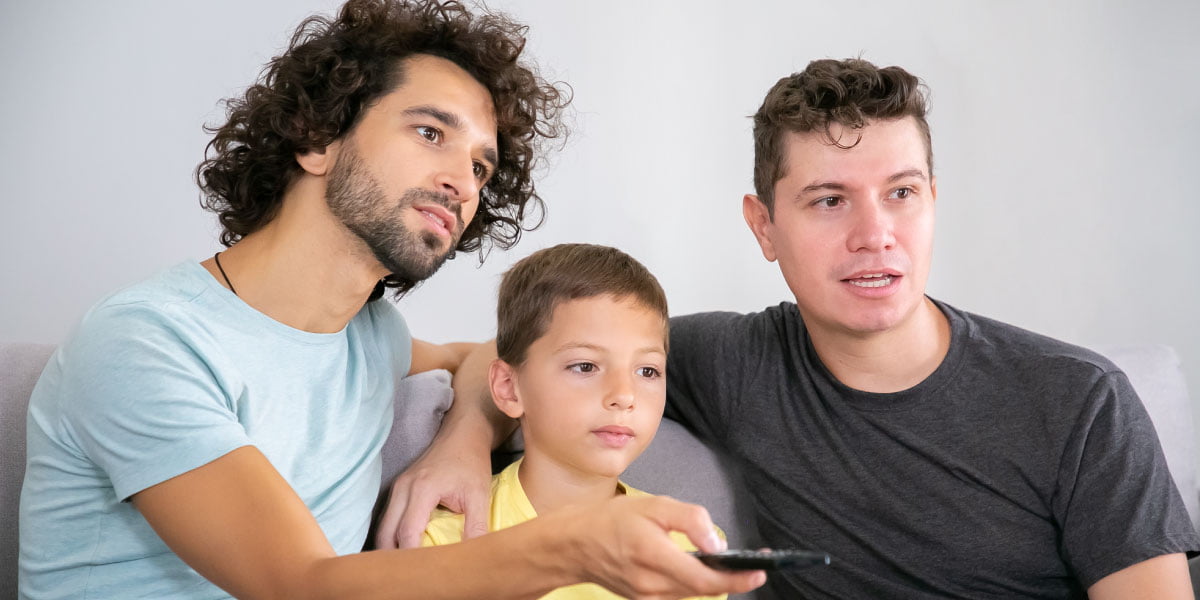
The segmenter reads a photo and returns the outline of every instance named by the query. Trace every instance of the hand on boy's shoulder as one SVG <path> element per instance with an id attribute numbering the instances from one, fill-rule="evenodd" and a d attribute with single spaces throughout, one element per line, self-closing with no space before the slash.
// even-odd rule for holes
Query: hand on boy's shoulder
<path id="1" fill-rule="evenodd" d="M 465 524 L 465 519 L 464 515 L 439 507 L 433 511 L 428 525 L 421 537 L 421 547 L 427 547 L 457 543 L 462 541 Z"/>

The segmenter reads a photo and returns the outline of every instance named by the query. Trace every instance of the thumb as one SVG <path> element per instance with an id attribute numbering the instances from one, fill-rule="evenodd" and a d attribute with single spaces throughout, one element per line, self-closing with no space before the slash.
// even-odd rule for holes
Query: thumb
<path id="1" fill-rule="evenodd" d="M 724 551 L 727 547 L 726 541 L 719 536 L 708 512 L 704 507 L 679 501 L 666 497 L 658 497 L 661 501 L 656 507 L 656 513 L 655 518 L 664 529 L 683 532 L 699 550 L 710 553 Z"/>

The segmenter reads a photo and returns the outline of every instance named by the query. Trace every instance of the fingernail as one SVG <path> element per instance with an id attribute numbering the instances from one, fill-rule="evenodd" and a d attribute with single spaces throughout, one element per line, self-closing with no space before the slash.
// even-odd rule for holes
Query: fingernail
<path id="1" fill-rule="evenodd" d="M 720 552 L 727 549 L 727 543 L 714 531 L 710 533 L 708 542 L 710 546 L 716 549 L 715 551 Z"/>

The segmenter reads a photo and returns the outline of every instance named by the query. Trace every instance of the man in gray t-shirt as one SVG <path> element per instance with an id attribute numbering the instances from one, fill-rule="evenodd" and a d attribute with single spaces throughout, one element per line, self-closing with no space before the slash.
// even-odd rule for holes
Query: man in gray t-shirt
<path id="1" fill-rule="evenodd" d="M 1123 373 L 1094 353 L 961 311 L 924 296 L 932 250 L 936 189 L 923 89 L 916 77 L 897 67 L 879 69 L 864 60 L 818 60 L 774 85 L 755 117 L 755 194 L 743 198 L 743 213 L 767 260 L 777 262 L 796 300 L 752 315 L 716 313 L 673 319 L 667 413 L 733 456 L 748 480 L 765 545 L 825 550 L 835 557 L 832 566 L 774 575 L 769 585 L 782 598 L 1008 598 L 1013 597 L 1192 598 L 1185 553 L 1200 548 L 1147 415 Z"/>

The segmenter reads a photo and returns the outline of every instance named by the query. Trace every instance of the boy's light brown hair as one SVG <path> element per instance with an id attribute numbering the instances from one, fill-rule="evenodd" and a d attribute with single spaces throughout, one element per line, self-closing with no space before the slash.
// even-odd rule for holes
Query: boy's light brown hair
<path id="1" fill-rule="evenodd" d="M 664 330 L 664 349 L 667 345 L 668 309 L 665 294 L 657 279 L 639 262 L 617 248 L 588 244 L 562 244 L 538 251 L 516 263 L 503 277 L 498 294 L 497 349 L 499 358 L 516 367 L 524 362 L 529 346 L 544 335 L 550 324 L 555 307 L 561 302 L 604 295 L 610 295 L 620 299 L 631 299 L 662 317 Z"/>

